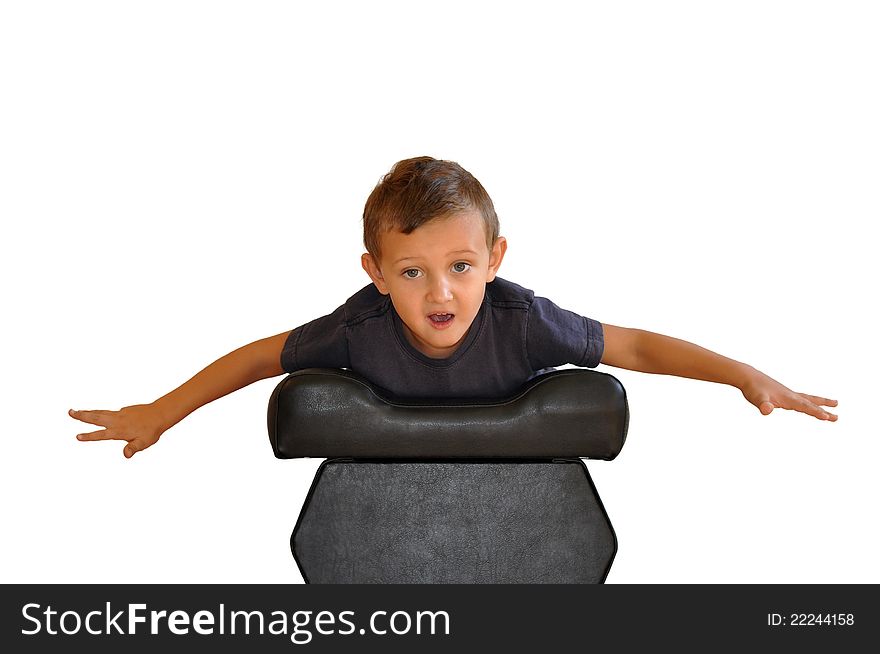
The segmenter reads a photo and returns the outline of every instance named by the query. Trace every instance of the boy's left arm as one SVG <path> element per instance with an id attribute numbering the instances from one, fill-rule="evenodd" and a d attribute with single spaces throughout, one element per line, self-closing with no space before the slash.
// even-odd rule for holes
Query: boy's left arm
<path id="1" fill-rule="evenodd" d="M 769 415 L 774 408 L 790 409 L 802 412 L 823 420 L 836 421 L 838 416 L 826 411 L 820 406 L 836 406 L 838 401 L 793 391 L 749 365 L 730 359 L 689 342 L 663 335 L 642 330 L 625 328 L 603 324 L 605 346 L 601 362 L 608 365 L 647 373 L 672 375 L 732 385 L 740 389 L 746 399 L 760 410 L 763 415 Z"/>

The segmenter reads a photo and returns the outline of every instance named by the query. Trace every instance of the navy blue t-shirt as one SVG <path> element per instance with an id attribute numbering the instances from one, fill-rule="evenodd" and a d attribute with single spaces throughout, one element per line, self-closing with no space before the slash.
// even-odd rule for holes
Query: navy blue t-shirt
<path id="1" fill-rule="evenodd" d="M 413 347 L 404 334 L 402 322 L 388 296 L 380 294 L 373 284 L 364 287 L 334 312 L 298 327 L 289 334 L 281 355 L 281 366 L 287 373 L 306 368 L 348 368 L 400 398 L 496 398 L 508 396 L 540 370 L 569 363 L 583 367 L 597 367 L 604 349 L 603 329 L 599 322 L 562 309 L 546 298 L 536 297 L 532 291 L 498 277 L 486 286 L 483 302 L 461 345 L 449 358 L 432 359 Z"/>

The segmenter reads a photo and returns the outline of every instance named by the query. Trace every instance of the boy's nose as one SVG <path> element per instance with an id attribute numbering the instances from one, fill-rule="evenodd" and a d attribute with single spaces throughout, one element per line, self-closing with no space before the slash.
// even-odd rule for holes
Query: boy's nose
<path id="1" fill-rule="evenodd" d="M 453 295 L 451 286 L 447 280 L 441 277 L 433 280 L 429 288 L 428 299 L 429 302 L 437 304 L 441 304 L 452 300 Z"/>

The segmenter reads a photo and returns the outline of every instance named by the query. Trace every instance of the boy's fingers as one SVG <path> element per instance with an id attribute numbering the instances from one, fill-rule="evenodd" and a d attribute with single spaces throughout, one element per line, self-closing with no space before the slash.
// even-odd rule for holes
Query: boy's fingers
<path id="1" fill-rule="evenodd" d="M 109 418 L 115 412 L 100 410 L 73 410 L 69 410 L 69 415 L 74 418 L 87 423 L 102 426 L 106 426 Z"/>
<path id="2" fill-rule="evenodd" d="M 132 440 L 124 447 L 123 453 L 126 458 L 131 458 L 135 453 L 146 449 L 146 445 L 142 442 L 137 440 Z"/>
<path id="3" fill-rule="evenodd" d="M 82 433 L 77 435 L 77 439 L 81 441 L 92 441 L 112 439 L 115 437 L 111 434 L 109 430 L 103 429 L 105 430 L 101 430 L 88 433 Z"/>
<path id="4" fill-rule="evenodd" d="M 817 405 L 826 406 L 838 406 L 838 401 L 836 400 L 805 394 L 800 394 L 805 398 Z"/>
<path id="5" fill-rule="evenodd" d="M 771 402 L 768 394 L 764 393 L 760 393 L 756 398 L 749 400 L 756 406 L 763 415 L 769 415 L 777 406 Z"/>
<path id="6" fill-rule="evenodd" d="M 809 400 L 803 399 L 797 406 L 793 407 L 797 410 L 808 414 L 823 420 L 835 421 L 838 416 L 827 412 Z"/>

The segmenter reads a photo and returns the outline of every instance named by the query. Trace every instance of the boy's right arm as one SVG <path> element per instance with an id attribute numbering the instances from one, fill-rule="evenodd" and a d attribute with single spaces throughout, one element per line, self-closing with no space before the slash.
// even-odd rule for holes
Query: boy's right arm
<path id="1" fill-rule="evenodd" d="M 87 411 L 70 411 L 69 415 L 84 422 L 105 427 L 101 430 L 77 435 L 78 440 L 87 441 L 115 439 L 128 441 L 123 452 L 126 459 L 154 444 L 164 432 L 201 406 L 259 380 L 284 374 L 280 361 L 282 350 L 290 331 L 256 341 L 235 350 L 215 361 L 179 387 L 150 404 L 125 407 L 118 411 L 93 410 Z"/>

